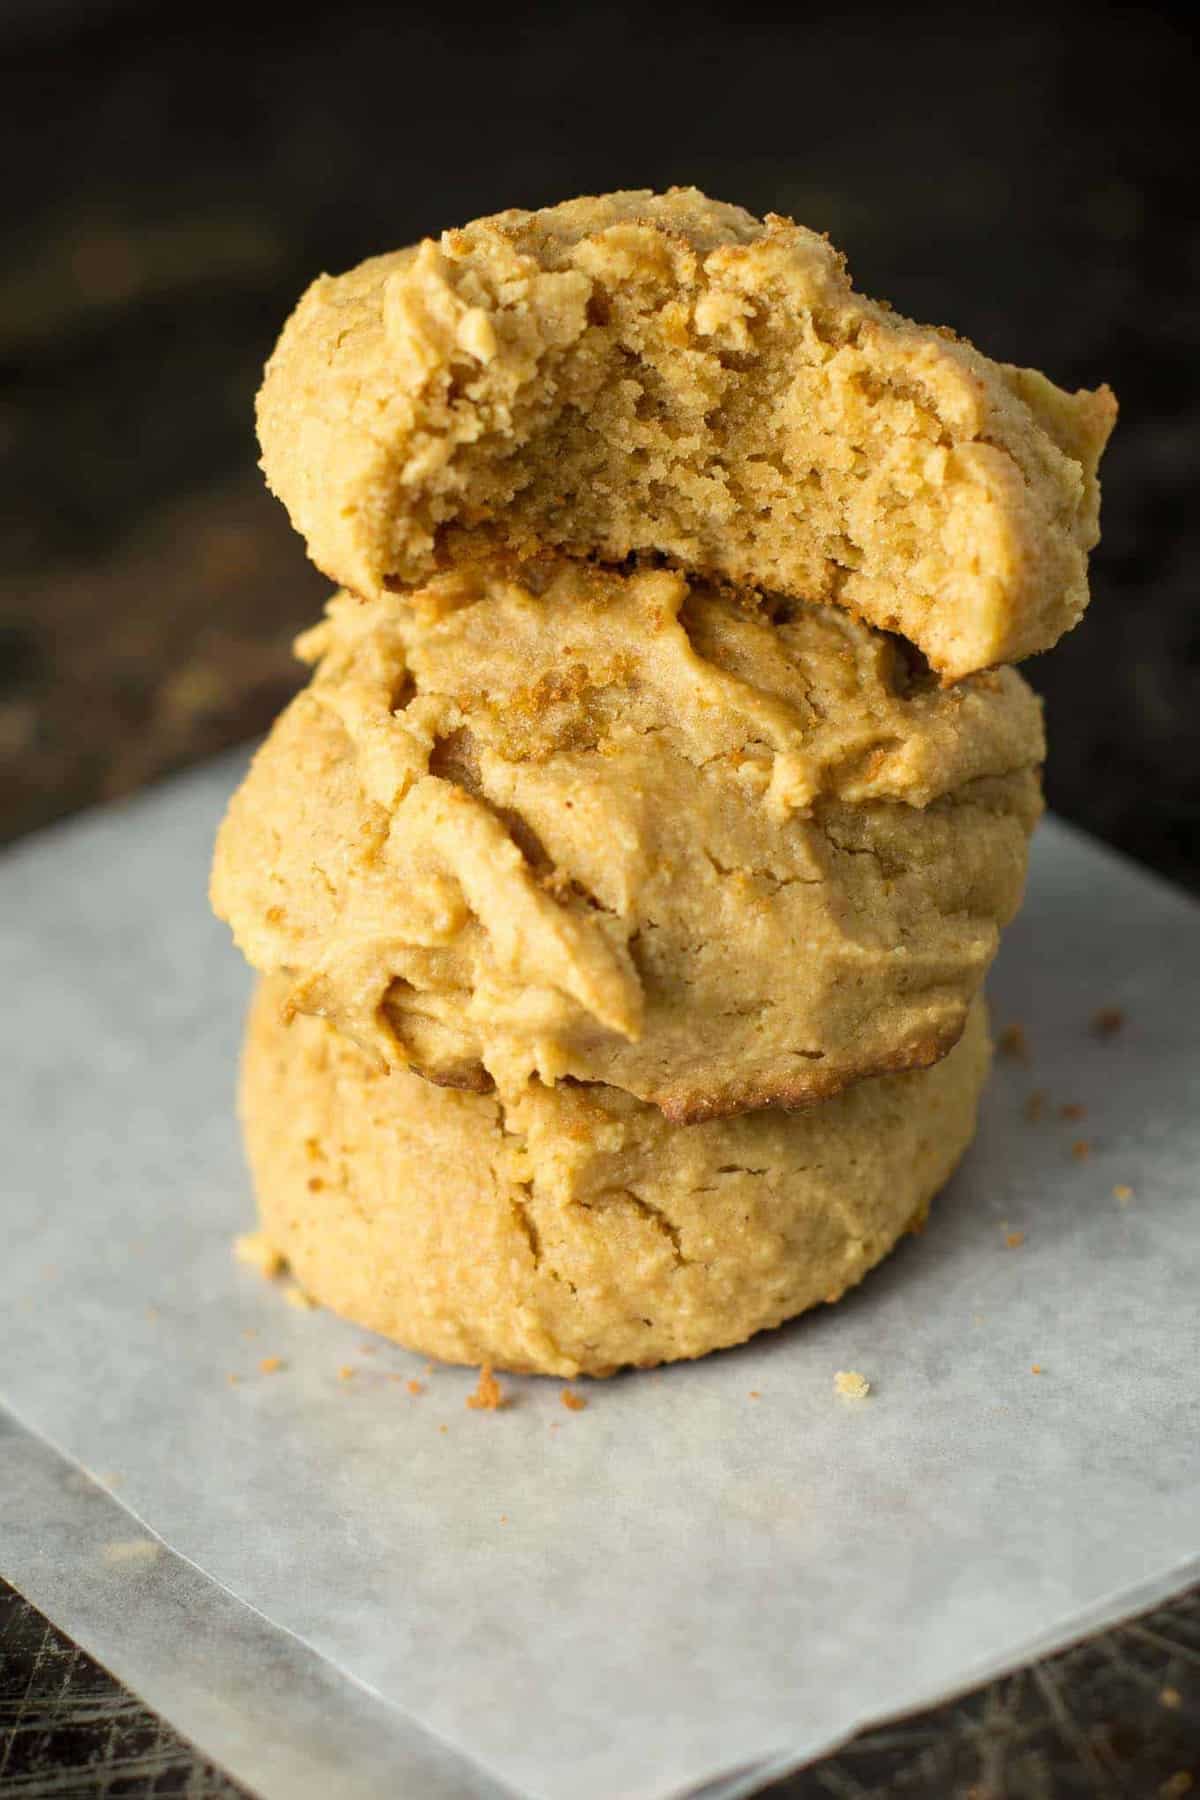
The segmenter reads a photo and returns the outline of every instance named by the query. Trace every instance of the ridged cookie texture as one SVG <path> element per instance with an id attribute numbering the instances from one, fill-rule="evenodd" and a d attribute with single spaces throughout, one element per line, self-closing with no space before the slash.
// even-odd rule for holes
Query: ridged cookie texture
<path id="1" fill-rule="evenodd" d="M 440 1083 L 509 1095 L 567 1078 L 619 1087 L 681 1122 L 825 1100 L 864 1076 L 930 1065 L 953 1046 L 1023 889 L 1029 834 L 1040 810 L 1041 708 L 1019 674 L 1007 669 L 944 688 L 905 647 L 830 607 L 763 602 L 660 570 L 620 574 L 544 555 L 525 565 L 471 564 L 404 595 L 366 603 L 343 594 L 300 647 L 317 665 L 312 683 L 281 716 L 232 805 L 217 841 L 212 900 L 256 969 L 281 978 L 290 1008 L 329 1018 L 381 1067 L 412 1068 Z"/>
<path id="2" fill-rule="evenodd" d="M 438 1088 L 407 1073 L 384 1072 L 323 1020 L 285 1017 L 286 984 L 263 983 L 248 1022 L 240 1101 L 264 1233 L 311 1297 L 415 1350 L 447 1360 L 567 1376 L 692 1357 L 742 1341 L 854 1286 L 923 1215 L 970 1141 L 989 1056 L 985 1016 L 977 1001 L 959 1046 L 931 1070 L 866 1082 L 827 1104 L 799 1113 L 767 1111 L 678 1130 L 628 1095 L 602 1086 L 529 1087 L 511 1100 Z"/>
<path id="3" fill-rule="evenodd" d="M 1099 535 L 1097 464 L 1117 412 L 1110 390 L 1067 394 L 1033 371 L 993 362 L 945 329 L 919 326 L 853 291 L 842 259 L 823 238 L 778 216 L 764 220 L 686 190 L 617 193 L 532 212 L 508 211 L 312 284 L 287 325 L 267 370 L 257 409 L 264 470 L 318 565 L 337 582 L 370 598 L 497 544 L 524 552 L 544 544 L 612 561 L 652 551 L 691 571 L 811 601 L 835 602 L 916 644 L 946 680 L 1046 649 L 1080 619 L 1088 599 L 1087 554 Z"/>

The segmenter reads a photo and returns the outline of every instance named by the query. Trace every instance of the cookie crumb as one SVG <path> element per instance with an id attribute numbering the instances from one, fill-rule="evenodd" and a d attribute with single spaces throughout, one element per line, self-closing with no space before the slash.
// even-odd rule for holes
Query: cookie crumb
<path id="1" fill-rule="evenodd" d="M 262 1374 L 270 1374 L 281 1371 L 284 1367 L 281 1357 L 273 1355 L 262 1358 L 258 1366 Z"/>
<path id="2" fill-rule="evenodd" d="M 1031 1060 L 1030 1048 L 1027 1035 L 1023 1026 L 1018 1023 L 1012 1023 L 1003 1029 L 999 1035 L 998 1046 L 1000 1053 L 1028 1065 Z"/>
<path id="3" fill-rule="evenodd" d="M 285 1259 L 261 1231 L 237 1235 L 233 1246 L 235 1258 L 244 1264 L 256 1268 L 264 1278 L 271 1279 L 279 1275 L 285 1266 Z"/>
<path id="4" fill-rule="evenodd" d="M 230 1385 L 239 1385 L 242 1379 L 241 1375 L 236 1373 L 228 1373 L 227 1380 Z"/>
<path id="5" fill-rule="evenodd" d="M 1178 1709 L 1181 1704 L 1182 1696 L 1177 1688 L 1167 1685 L 1161 1690 L 1158 1697 L 1161 1705 L 1171 1710 Z"/>
<path id="6" fill-rule="evenodd" d="M 761 1392 L 758 1390 L 750 1390 L 748 1397 L 752 1400 L 757 1400 L 761 1398 Z"/>
<path id="7" fill-rule="evenodd" d="M 1076 1121 L 1081 1120 L 1086 1116 L 1086 1107 L 1079 1103 L 1063 1103 L 1059 1109 L 1059 1116 L 1064 1120 Z"/>
<path id="8" fill-rule="evenodd" d="M 1017 1230 L 1008 1232 L 1005 1239 L 1006 1246 L 1011 1249 L 1019 1248 L 1025 1242 L 1025 1234 L 1023 1230 Z"/>
<path id="9" fill-rule="evenodd" d="M 439 1434 L 448 1434 L 448 1428 L 447 1424 L 443 1423 L 438 1426 Z"/>
<path id="10" fill-rule="evenodd" d="M 502 1409 L 506 1402 L 506 1397 L 489 1364 L 485 1363 L 480 1370 L 478 1384 L 475 1392 L 468 1396 L 466 1404 L 470 1410 L 494 1411 Z"/>
<path id="11" fill-rule="evenodd" d="M 1126 1204 L 1134 1198 L 1134 1189 L 1127 1184 L 1119 1183 L 1112 1188 L 1113 1197 L 1122 1205 Z"/>
<path id="12" fill-rule="evenodd" d="M 1123 1029 L 1125 1022 L 1125 1015 L 1122 1009 L 1115 1007 L 1106 1007 L 1098 1010 L 1093 1016 L 1090 1023 L 1090 1029 L 1093 1035 L 1105 1039 L 1114 1036 Z"/>
<path id="13" fill-rule="evenodd" d="M 284 1299 L 287 1304 L 298 1310 L 306 1311 L 316 1309 L 317 1303 L 310 1295 L 297 1285 L 293 1284 L 286 1288 L 284 1295 Z"/>
<path id="14" fill-rule="evenodd" d="M 858 1371 L 837 1371 L 834 1377 L 834 1387 L 838 1395 L 844 1398 L 858 1400 L 865 1399 L 871 1391 L 871 1383 Z"/>
<path id="15" fill-rule="evenodd" d="M 424 1383 L 415 1378 L 409 1378 L 406 1383 L 406 1389 L 409 1394 L 415 1397 L 424 1392 Z"/>
<path id="16" fill-rule="evenodd" d="M 1044 1091 L 1039 1089 L 1031 1092 L 1026 1101 L 1024 1110 L 1026 1119 L 1031 1123 L 1037 1123 L 1043 1117 L 1046 1103 L 1046 1097 Z"/>
<path id="17" fill-rule="evenodd" d="M 351 1365 L 341 1365 L 338 1370 L 338 1378 L 342 1381 L 348 1381 L 354 1378 L 356 1371 Z"/>
<path id="18" fill-rule="evenodd" d="M 576 1393 L 569 1387 L 563 1387 L 560 1396 L 561 1403 L 568 1411 L 577 1412 L 584 1410 L 588 1403 L 586 1399 Z"/>
<path id="19" fill-rule="evenodd" d="M 1088 1140 L 1080 1139 L 1074 1142 L 1071 1147 L 1071 1154 L 1077 1160 L 1082 1161 L 1087 1160 L 1091 1153 L 1092 1146 Z"/>
<path id="20" fill-rule="evenodd" d="M 1041 1363 L 1035 1363 L 1031 1365 L 1031 1374 L 1040 1376 L 1043 1372 L 1043 1369 Z"/>

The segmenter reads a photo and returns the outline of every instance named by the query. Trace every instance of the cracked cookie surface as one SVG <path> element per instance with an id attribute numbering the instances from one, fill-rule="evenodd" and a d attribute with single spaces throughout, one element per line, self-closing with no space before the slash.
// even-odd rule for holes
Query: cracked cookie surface
<path id="1" fill-rule="evenodd" d="M 1097 464 L 1117 412 L 1110 391 L 1065 393 L 1036 372 L 993 362 L 946 330 L 916 325 L 852 290 L 842 260 L 825 239 L 782 218 L 759 219 L 691 190 L 619 193 L 531 212 L 507 211 L 312 285 L 294 313 L 268 366 L 258 408 L 264 470 L 320 567 L 334 580 L 369 597 L 495 546 L 552 546 L 617 562 L 636 552 L 658 551 L 688 570 L 813 601 L 835 602 L 916 644 L 947 680 L 1046 648 L 1080 619 L 1087 601 L 1087 554 L 1098 536 Z"/>
<path id="2" fill-rule="evenodd" d="M 678 1129 L 628 1095 L 602 1086 L 529 1087 L 509 1100 L 437 1088 L 409 1074 L 382 1072 L 324 1021 L 299 1016 L 285 1024 L 286 986 L 277 980 L 261 984 L 248 1022 L 240 1105 L 264 1232 L 310 1297 L 412 1349 L 450 1361 L 569 1376 L 696 1356 L 746 1339 L 854 1286 L 906 1230 L 917 1227 L 970 1141 L 989 1056 L 983 1003 L 976 1001 L 960 1044 L 934 1069 L 862 1083 L 826 1105 L 793 1115 L 775 1110 Z"/>
<path id="3" fill-rule="evenodd" d="M 943 688 L 905 647 L 834 609 L 723 592 L 667 569 L 620 574 L 545 555 L 523 565 L 471 565 L 404 596 L 366 603 L 342 594 L 300 646 L 317 671 L 262 747 L 220 830 L 212 898 L 255 968 L 284 978 L 290 1008 L 327 1017 L 382 1067 L 412 1068 L 443 1084 L 510 1094 L 567 1077 L 625 1089 L 678 1123 L 827 1099 L 863 1076 L 930 1065 L 953 1046 L 1023 887 L 1029 833 L 1040 809 L 1041 720 L 1037 699 L 1012 669 Z"/>

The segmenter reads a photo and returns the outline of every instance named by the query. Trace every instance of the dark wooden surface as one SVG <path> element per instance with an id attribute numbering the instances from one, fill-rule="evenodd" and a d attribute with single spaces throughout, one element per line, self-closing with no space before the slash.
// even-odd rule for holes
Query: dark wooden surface
<path id="1" fill-rule="evenodd" d="M 1200 1789 L 1200 1597 L 1199 1589 L 1184 1599 L 933 1711 L 863 1734 L 842 1752 L 762 1791 L 766 1800 L 1050 1800 L 1152 1800 L 1177 1800 Z M 188 1800 L 233 1800 L 247 1792 L 199 1755 L 14 1593 L 0 1585 L 0 1791 L 29 1800 L 71 1795 L 149 1800 L 183 1795 Z"/>
<path id="2" fill-rule="evenodd" d="M 994 355 L 1040 366 L 1065 385 L 1112 382 L 1122 417 L 1105 465 L 1104 530 L 1087 624 L 1027 671 L 1049 702 L 1049 797 L 1057 810 L 1181 881 L 1200 888 L 1199 376 L 1196 62 L 1187 21 L 1146 6 L 798 7 L 753 0 L 545 9 L 534 24 L 506 8 L 466 29 L 451 9 L 383 7 L 356 0 L 311 12 L 245 0 L 236 10 L 74 0 L 91 24 L 66 34 L 73 0 L 60 0 L 8 50 L 0 144 L 20 179 L 0 188 L 0 384 L 0 838 L 124 791 L 264 726 L 297 679 L 287 645 L 326 593 L 254 469 L 251 396 L 280 322 L 311 275 L 492 209 L 618 186 L 692 181 L 759 210 L 789 211 L 845 248 L 859 284 L 916 317 L 955 325 Z"/>
<path id="3" fill-rule="evenodd" d="M 1059 811 L 1200 891 L 1200 539 L 1195 494 L 1200 473 L 1195 65 L 1186 23 L 1165 9 L 1047 4 L 980 9 L 681 4 L 548 10 L 534 21 L 505 10 L 468 28 L 455 12 L 347 3 L 313 13 L 247 1 L 231 16 L 190 5 L 14 1 L 0 9 L 5 167 L 21 173 L 0 192 L 5 274 L 0 299 L 0 839 L 134 788 L 264 728 L 299 681 L 287 647 L 326 592 L 255 473 L 250 416 L 258 369 L 285 312 L 309 276 L 489 209 L 617 186 L 696 181 L 725 197 L 793 213 L 845 246 L 861 284 L 919 317 L 950 321 L 997 355 L 1041 365 L 1064 384 L 1113 382 L 1123 415 L 1105 470 L 1105 527 L 1087 625 L 1029 671 L 1049 702 L 1049 797 Z M 775 1791 L 792 1797 L 1183 1796 L 1197 1772 L 1200 1603 L 1195 1596 L 919 1719 L 872 1733 Z M 0 1584 L 0 1790 L 17 1795 L 225 1796 L 239 1791 Z"/>
<path id="4" fill-rule="evenodd" d="M 0 1792 L 28 1800 L 48 1800 L 52 1796 L 125 1796 L 132 1800 L 184 1795 L 187 1800 L 233 1800 L 246 1792 L 208 1762 L 8 1586 L 0 1582 Z"/>

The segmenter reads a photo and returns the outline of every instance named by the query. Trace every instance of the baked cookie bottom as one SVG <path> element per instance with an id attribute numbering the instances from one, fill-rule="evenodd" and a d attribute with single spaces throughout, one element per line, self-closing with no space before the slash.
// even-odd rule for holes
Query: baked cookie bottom
<path id="1" fill-rule="evenodd" d="M 369 1329 L 441 1360 L 568 1377 L 696 1357 L 738 1343 L 850 1288 L 910 1229 L 916 1229 L 972 1139 L 990 1054 L 984 1006 L 977 1000 L 957 1048 L 930 1070 L 867 1081 L 821 1105 L 794 1114 L 772 1109 L 680 1128 L 621 1090 L 595 1085 L 530 1086 L 516 1101 L 440 1088 L 404 1071 L 382 1072 L 324 1021 L 301 1015 L 285 1023 L 286 981 L 262 982 L 248 1018 L 239 1103 L 264 1233 L 310 1297 Z"/>

